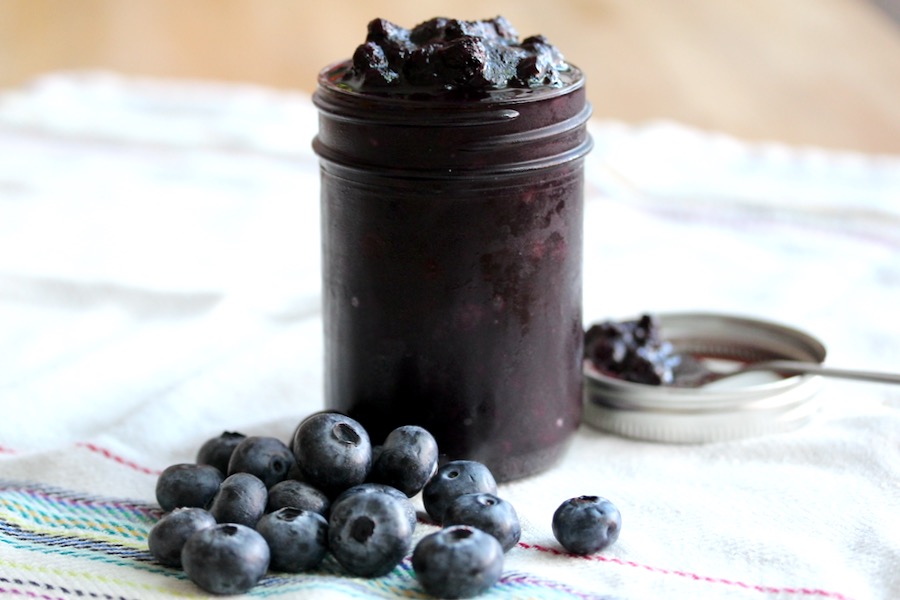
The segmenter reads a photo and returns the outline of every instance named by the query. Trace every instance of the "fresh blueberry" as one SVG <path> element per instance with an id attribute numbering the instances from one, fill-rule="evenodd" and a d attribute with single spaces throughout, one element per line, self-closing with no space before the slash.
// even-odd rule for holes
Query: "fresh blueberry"
<path id="1" fill-rule="evenodd" d="M 455 460 L 447 463 L 440 467 L 436 473 L 424 487 L 422 497 L 425 510 L 432 519 L 438 523 L 442 523 L 445 510 L 454 499 L 463 494 L 484 492 L 494 494 L 498 491 L 496 482 L 490 470 L 483 463 L 467 460 Z"/>
<path id="2" fill-rule="evenodd" d="M 270 560 L 270 550 L 264 538 L 254 529 L 235 523 L 226 523 L 198 531 L 189 538 L 183 547 L 181 559 L 184 571 L 193 582 L 207 592 L 224 595 L 239 594 L 250 590 L 266 573 Z"/>
<path id="3" fill-rule="evenodd" d="M 552 530 L 555 537 L 565 549 L 574 554 L 587 555 L 600 551 L 615 542 L 619 535 L 621 527 L 621 516 L 619 510 L 607 499 L 596 496 L 582 496 L 566 500 L 556 510 L 552 519 Z"/>
<path id="4" fill-rule="evenodd" d="M 272 486 L 268 491 L 267 512 L 273 512 L 281 508 L 289 507 L 312 511 L 327 516 L 330 503 L 328 497 L 322 492 L 307 483 L 291 479 L 287 479 Z"/>
<path id="5" fill-rule="evenodd" d="M 412 530 L 401 501 L 385 493 L 358 493 L 349 496 L 332 506 L 329 524 L 329 549 L 336 559 L 351 575 L 363 577 L 378 577 L 388 574 L 406 555 L 412 543 Z"/>
<path id="6" fill-rule="evenodd" d="M 338 496 L 332 504 L 332 507 L 348 497 L 356 494 L 365 493 L 385 493 L 397 499 L 403 507 L 406 516 L 410 524 L 411 529 L 415 530 L 417 523 L 417 512 L 415 506 L 405 494 L 399 490 L 391 486 L 384 484 L 370 482 L 357 485 L 347 489 Z"/>
<path id="7" fill-rule="evenodd" d="M 254 528 L 259 518 L 264 514 L 267 503 L 267 490 L 265 484 L 257 477 L 249 473 L 236 473 L 227 477 L 222 483 L 212 501 L 209 510 L 218 523 L 238 523 Z"/>
<path id="8" fill-rule="evenodd" d="M 315 413 L 303 421 L 296 429 L 292 445 L 302 480 L 321 490 L 332 498 L 344 490 L 365 481 L 371 467 L 372 453 L 371 443 L 367 432 L 359 422 L 342 414 L 331 412 Z"/>
<path id="9" fill-rule="evenodd" d="M 296 573 L 312 569 L 320 564 L 327 552 L 328 536 L 328 524 L 324 516 L 317 512 L 289 507 L 265 515 L 258 521 L 256 529 L 268 543 L 271 554 L 270 566 L 275 570 Z"/>
<path id="10" fill-rule="evenodd" d="M 166 566 L 181 567 L 181 551 L 186 541 L 193 533 L 216 525 L 215 518 L 206 510 L 199 508 L 177 508 L 162 517 L 151 529 L 148 534 L 148 547 L 151 554 L 158 562 Z"/>
<path id="11" fill-rule="evenodd" d="M 221 471 L 210 465 L 201 465 L 190 463 L 182 463 L 168 466 L 158 477 L 155 490 L 157 500 L 161 508 L 167 512 L 179 507 L 192 507 L 205 508 L 215 494 L 223 480 L 224 476 Z"/>
<path id="12" fill-rule="evenodd" d="M 500 543 L 504 551 L 508 551 L 517 544 L 521 536 L 521 528 L 518 516 L 511 503 L 490 493 L 473 493 L 460 496 L 453 500 L 444 513 L 443 526 L 458 525 L 468 525 L 479 529 L 494 536 Z"/>
<path id="13" fill-rule="evenodd" d="M 287 480 L 303 481 L 303 476 L 295 459 L 291 469 L 288 474 Z M 293 454 L 293 448 L 292 451 Z"/>
<path id="14" fill-rule="evenodd" d="M 469 598 L 479 595 L 487 590 L 497 582 L 502 574 L 504 555 L 501 545 L 494 537 L 476 528 L 464 525 L 454 525 L 425 536 L 415 547 L 412 557 L 412 565 L 419 582 L 429 595 L 442 598 Z"/>
<path id="15" fill-rule="evenodd" d="M 257 476 L 265 483 L 268 488 L 286 479 L 295 462 L 293 454 L 286 444 L 274 437 L 258 436 L 251 436 L 245 438 L 235 447 L 230 459 L 227 472 L 229 475 L 239 472 L 246 472 Z"/>
<path id="16" fill-rule="evenodd" d="M 199 464 L 208 464 L 214 466 L 224 474 L 228 474 L 228 464 L 232 453 L 234 449 L 246 436 L 242 433 L 225 431 L 218 436 L 208 440 L 202 445 L 198 451 L 196 461 Z"/>
<path id="17" fill-rule="evenodd" d="M 419 426 L 407 425 L 393 430 L 386 438 L 373 462 L 370 478 L 371 481 L 387 484 L 404 492 L 409 498 L 418 494 L 436 471 L 438 462 L 438 447 L 434 437 L 425 429 Z"/>
<path id="18" fill-rule="evenodd" d="M 373 469 L 375 463 L 378 459 L 383 449 L 383 445 L 372 445 L 372 461 Z M 370 475 L 371 477 L 371 470 Z"/>

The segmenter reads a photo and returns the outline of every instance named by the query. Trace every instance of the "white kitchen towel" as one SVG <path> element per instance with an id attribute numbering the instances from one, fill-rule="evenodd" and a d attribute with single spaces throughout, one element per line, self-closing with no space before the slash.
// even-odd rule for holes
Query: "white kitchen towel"
<path id="1" fill-rule="evenodd" d="M 179 598 L 204 596 L 179 570 L 158 566 L 146 550 L 146 533 L 160 515 L 153 491 L 158 473 L 170 463 L 192 461 L 201 442 L 226 430 L 288 438 L 297 421 L 322 406 L 317 160 L 309 147 L 318 122 L 309 96 L 248 86 L 124 78 L 110 73 L 61 73 L 0 96 L 0 598 Z M 894 599 L 900 591 L 900 388 L 828 379 L 820 392 L 822 411 L 811 424 L 790 433 L 704 445 L 671 445 L 619 438 L 583 426 L 559 467 L 538 476 L 502 485 L 499 493 L 515 505 L 523 524 L 522 541 L 506 557 L 504 576 L 484 597 L 573 598 Z M 586 163 L 585 322 L 646 312 L 697 310 L 736 313 L 784 322 L 817 335 L 827 346 L 829 364 L 900 371 L 900 158 L 743 142 L 667 122 L 638 126 L 596 121 L 590 125 L 596 146 Z M 407 557 L 389 576 L 372 579 L 350 578 L 332 558 L 309 574 L 269 573 L 249 597 L 424 597 Z M 551 534 L 550 517 L 560 501 L 579 494 L 601 494 L 616 503 L 624 518 L 617 544 L 592 557 L 565 554 Z M 417 538 L 435 529 L 423 520 Z"/>

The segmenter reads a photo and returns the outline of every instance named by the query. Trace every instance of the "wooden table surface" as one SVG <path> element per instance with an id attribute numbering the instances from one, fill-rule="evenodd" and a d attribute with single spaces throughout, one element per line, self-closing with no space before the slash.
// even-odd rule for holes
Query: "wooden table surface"
<path id="1" fill-rule="evenodd" d="M 869 0 L 528 0 L 475 0 L 392 2 L 385 0 L 128 0 L 79 0 L 4 0 L 0 8 L 0 89 L 21 85 L 35 76 L 53 70 L 104 68 L 129 74 L 251 82 L 311 92 L 320 66 L 347 57 L 364 38 L 367 22 L 378 15 L 408 27 L 435 15 L 474 19 L 505 15 L 523 36 L 542 32 L 589 75 L 589 93 L 596 117 L 636 123 L 667 119 L 752 140 L 768 140 L 878 153 L 900 153 L 900 25 L 888 14 L 897 8 L 896 0 L 883 0 L 883 7 Z"/>

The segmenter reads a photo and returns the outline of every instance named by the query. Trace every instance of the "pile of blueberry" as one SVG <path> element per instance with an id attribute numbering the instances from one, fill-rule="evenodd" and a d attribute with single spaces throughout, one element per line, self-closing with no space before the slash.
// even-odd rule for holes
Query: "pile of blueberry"
<path id="1" fill-rule="evenodd" d="M 343 82 L 356 89 L 378 89 L 393 88 L 438 91 L 499 89 L 510 87 L 527 88 L 562 85 L 561 73 L 570 70 L 562 54 L 541 35 L 530 36 L 520 42 L 518 34 L 505 18 L 499 16 L 490 20 L 470 21 L 437 17 L 424 22 L 411 29 L 404 28 L 384 19 L 375 19 L 369 23 L 366 40 L 353 54 L 351 67 Z"/>
<path id="2" fill-rule="evenodd" d="M 653 385 L 666 385 L 674 383 L 682 357 L 676 353 L 671 343 L 663 339 L 660 332 L 658 319 L 651 315 L 645 314 L 634 320 L 616 321 L 607 321 L 590 326 L 585 335 L 585 355 L 596 369 L 602 373 L 628 381 Z"/>
<path id="3" fill-rule="evenodd" d="M 500 580 L 505 553 L 519 542 L 521 530 L 517 513 L 509 502 L 497 496 L 497 483 L 487 466 L 475 461 L 455 460 L 438 467 L 438 447 L 431 433 L 414 425 L 395 428 L 380 446 L 373 447 L 365 429 L 354 419 L 335 412 L 320 412 L 307 417 L 297 426 L 289 445 L 276 438 L 225 432 L 201 445 L 195 463 L 181 463 L 166 468 L 157 479 L 156 498 L 165 514 L 148 533 L 149 552 L 161 564 L 180 568 L 202 589 L 213 594 L 236 594 L 248 591 L 270 570 L 295 573 L 316 569 L 329 551 L 350 576 L 377 577 L 390 573 L 412 548 L 412 567 L 424 591 L 435 597 L 464 598 L 479 595 Z M 564 548 L 576 554 L 592 554 L 615 542 L 622 524 L 619 512 L 609 501 L 593 495 L 566 500 L 553 515 L 552 531 Z M 418 516 L 411 498 L 420 494 L 427 515 L 443 528 L 412 543 Z"/>

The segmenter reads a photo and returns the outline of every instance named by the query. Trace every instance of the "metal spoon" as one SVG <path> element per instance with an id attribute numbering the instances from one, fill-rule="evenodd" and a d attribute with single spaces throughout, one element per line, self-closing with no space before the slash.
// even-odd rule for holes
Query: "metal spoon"
<path id="1" fill-rule="evenodd" d="M 754 371 L 767 371 L 785 375 L 809 374 L 885 383 L 900 384 L 900 374 L 885 372 L 831 367 L 809 362 L 785 360 L 770 360 L 764 361 L 743 363 L 740 367 L 727 371 L 717 371 L 706 365 L 691 365 L 691 369 L 703 369 L 703 374 L 695 374 L 676 384 L 680 387 L 697 387 L 744 373 Z"/>

